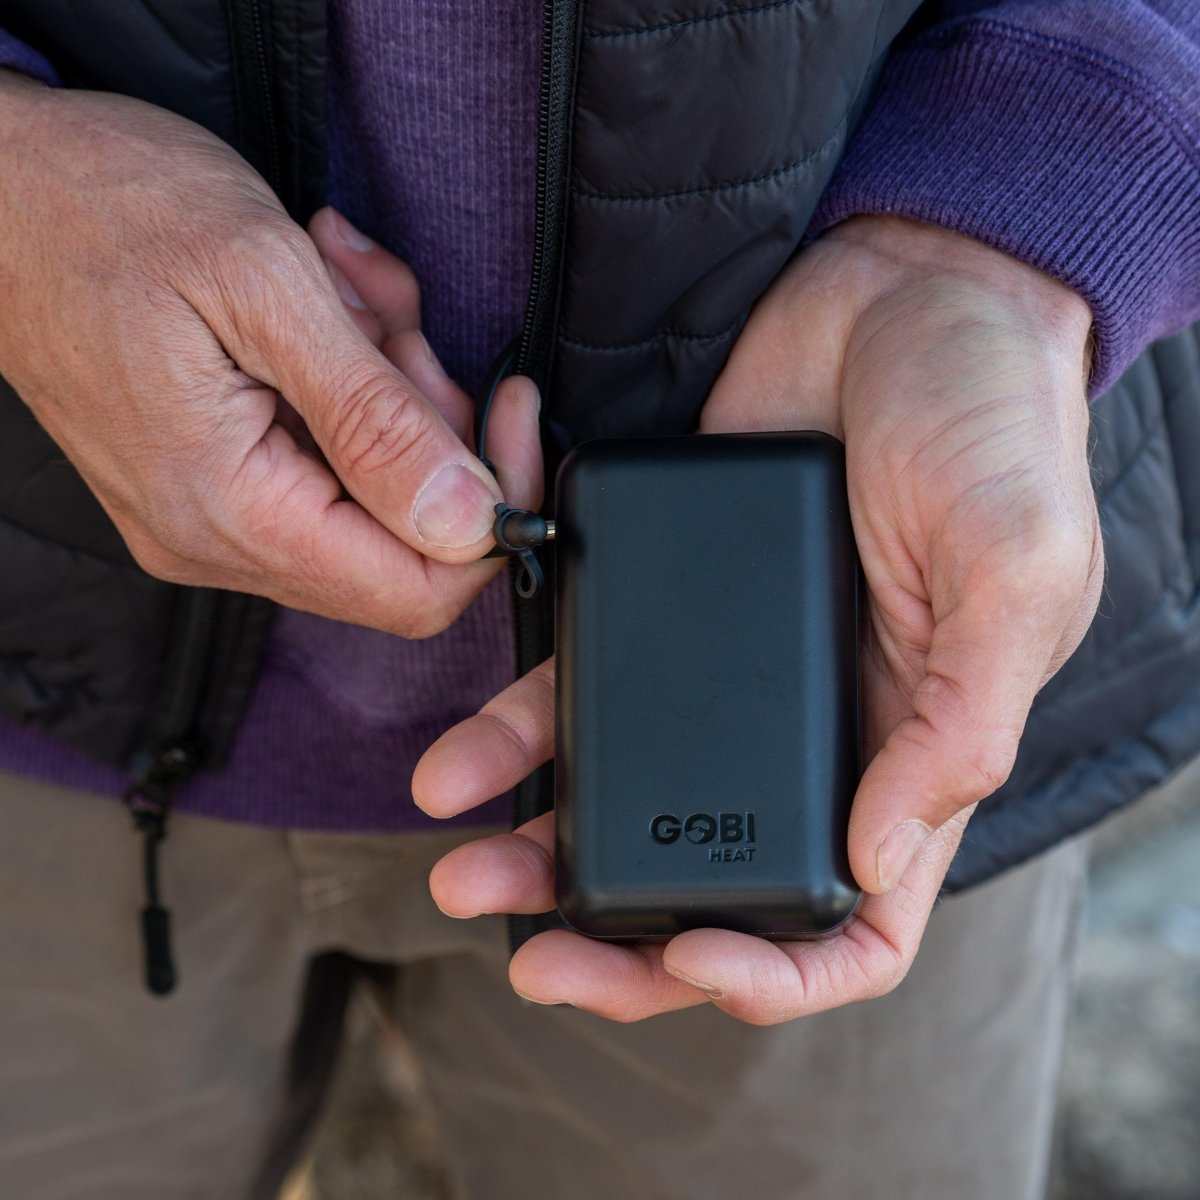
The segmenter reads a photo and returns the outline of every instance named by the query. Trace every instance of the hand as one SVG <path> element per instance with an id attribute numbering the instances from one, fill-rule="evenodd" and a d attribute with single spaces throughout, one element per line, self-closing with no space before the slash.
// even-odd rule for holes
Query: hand
<path id="1" fill-rule="evenodd" d="M 0 369 L 94 491 L 140 564 L 152 574 L 175 582 L 255 592 L 293 607 L 410 636 L 427 636 L 447 626 L 500 567 L 483 561 L 501 485 L 469 450 L 470 402 L 444 374 L 420 332 L 418 290 L 411 271 L 328 209 L 316 215 L 307 234 L 290 220 L 264 181 L 228 146 L 181 118 L 128 98 L 47 89 L 0 71 Z M 529 380 L 512 380 L 497 393 L 489 446 L 512 504 L 536 504 L 541 472 L 536 393 Z"/>
<path id="2" fill-rule="evenodd" d="M 663 947 L 602 944 L 561 930 L 539 935 L 523 947 L 511 964 L 512 985 L 533 1000 L 568 1003 L 624 1021 L 708 1000 L 743 1021 L 771 1023 L 883 994 L 902 980 L 917 950 L 929 913 L 973 807 L 1006 780 L 1034 694 L 1078 645 L 1095 611 L 1102 580 L 1102 550 L 1087 463 L 1085 376 L 1090 313 L 1074 293 L 1030 268 L 958 235 L 899 220 L 863 217 L 835 229 L 798 257 L 757 306 L 703 412 L 704 432 L 817 428 L 846 443 L 850 509 L 870 593 L 870 626 L 864 669 L 869 764 L 854 799 L 849 841 L 852 870 L 867 896 L 857 916 L 827 941 L 778 944 L 720 929 L 688 931 Z M 552 753 L 552 664 L 545 664 L 435 743 L 417 769 L 413 791 L 425 811 L 448 817 L 508 788 Z M 437 864 L 430 881 L 434 898 L 450 915 L 547 910 L 552 901 L 552 815 L 510 834 L 463 846 Z"/>

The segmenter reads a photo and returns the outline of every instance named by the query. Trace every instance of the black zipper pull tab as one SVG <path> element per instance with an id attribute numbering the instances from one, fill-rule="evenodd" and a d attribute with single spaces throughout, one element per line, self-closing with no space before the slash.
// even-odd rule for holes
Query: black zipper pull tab
<path id="1" fill-rule="evenodd" d="M 159 865 L 160 848 L 167 835 L 167 818 L 174 789 L 193 769 L 193 757 L 183 746 L 171 746 L 147 761 L 137 774 L 124 796 L 136 829 L 143 836 L 143 869 L 146 903 L 141 912 L 140 926 L 143 946 L 144 976 L 147 989 L 154 995 L 166 996 L 174 990 L 178 977 L 173 958 L 170 911 L 161 903 Z"/>
<path id="2" fill-rule="evenodd" d="M 160 901 L 158 886 L 158 859 L 160 846 L 166 835 L 166 812 L 162 808 L 141 807 L 134 810 L 135 824 L 143 836 L 144 872 L 147 902 L 141 913 L 141 928 L 143 945 L 144 975 L 147 989 L 155 995 L 164 996 L 173 991 L 177 981 L 171 943 L 170 912 Z"/>

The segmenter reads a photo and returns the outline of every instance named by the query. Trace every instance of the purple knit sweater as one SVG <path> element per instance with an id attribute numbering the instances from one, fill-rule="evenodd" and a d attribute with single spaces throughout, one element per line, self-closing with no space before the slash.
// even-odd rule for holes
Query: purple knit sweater
<path id="1" fill-rule="evenodd" d="M 812 233 L 854 214 L 896 212 L 975 236 L 1064 280 L 1090 301 L 1098 338 L 1093 387 L 1104 388 L 1153 337 L 1200 317 L 1200 5 L 1194 0 L 960 0 L 939 6 L 949 16 L 892 57 L 876 98 L 814 220 Z M 411 261 L 423 286 L 426 333 L 453 373 L 469 387 L 519 324 L 528 277 L 532 227 L 539 8 L 532 0 L 436 0 L 394 5 L 377 0 L 330 0 L 331 200 L 364 230 Z M 507 595 L 497 584 L 445 635 L 416 644 L 294 612 L 282 611 L 269 641 L 262 675 L 227 768 L 189 783 L 180 807 L 212 815 L 288 827 L 370 830 L 414 827 L 426 822 L 408 797 L 408 781 L 417 757 L 438 733 L 479 706 L 511 679 L 514 667 Z M 123 780 L 34 733 L 0 722 L 0 767 L 115 795 Z M 0 31 L 0 62 L 53 81 L 52 67 Z"/>

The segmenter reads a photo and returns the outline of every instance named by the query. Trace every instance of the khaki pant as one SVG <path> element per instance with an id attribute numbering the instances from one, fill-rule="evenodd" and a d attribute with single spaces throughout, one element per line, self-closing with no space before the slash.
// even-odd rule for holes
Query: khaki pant
<path id="1" fill-rule="evenodd" d="M 1083 849 L 1071 844 L 938 910 L 909 981 L 885 999 L 769 1030 L 742 1026 L 708 1008 L 621 1027 L 569 1009 L 526 1006 L 505 984 L 506 944 L 501 920 L 458 922 L 440 915 L 427 897 L 425 872 L 463 831 L 381 837 L 295 834 L 176 816 L 164 852 L 165 893 L 174 913 L 180 989 L 165 1001 L 142 991 L 136 915 L 142 905 L 138 842 L 120 805 L 0 774 L 0 1197 L 13 1200 L 200 1200 L 269 1196 L 302 1145 L 329 1071 L 345 997 L 332 949 L 401 965 L 397 1020 L 424 1069 L 460 1195 L 475 1200 L 637 1200 L 648 1198 L 772 1200 L 1032 1200 L 1042 1193 L 1083 867 Z"/>

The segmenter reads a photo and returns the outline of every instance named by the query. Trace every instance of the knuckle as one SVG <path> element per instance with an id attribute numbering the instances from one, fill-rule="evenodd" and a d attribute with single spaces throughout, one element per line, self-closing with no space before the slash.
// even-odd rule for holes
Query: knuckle
<path id="1" fill-rule="evenodd" d="M 976 512 L 967 542 L 978 547 L 970 574 L 972 586 L 992 596 L 997 603 L 1019 612 L 1035 605 L 1041 610 L 1064 599 L 1077 597 L 1085 585 L 1096 558 L 1097 520 L 1093 497 L 1064 496 L 1061 490 L 1038 486 L 1027 489 L 1001 509 Z"/>
<path id="2" fill-rule="evenodd" d="M 351 382 L 343 391 L 343 398 L 336 408 L 330 433 L 330 444 L 333 455 L 338 464 L 362 476 L 394 469 L 418 455 L 431 434 L 430 422 L 419 398 L 399 385 L 396 380 L 376 373 L 364 379 Z"/>
<path id="3" fill-rule="evenodd" d="M 298 278 L 319 279 L 320 263 L 316 250 L 306 232 L 280 212 L 266 210 L 251 219 L 226 226 L 210 235 L 216 239 L 213 251 L 218 263 L 239 276 L 248 274 L 267 283 L 274 281 L 285 288 L 295 283 Z"/>
<path id="4" fill-rule="evenodd" d="M 783 1023 L 791 1018 L 790 1014 L 779 1010 L 773 1006 L 765 1008 L 756 1007 L 751 1004 L 745 1004 L 733 1009 L 726 1009 L 739 1020 L 746 1024 L 758 1027 L 767 1027 Z"/>
<path id="5" fill-rule="evenodd" d="M 131 536 L 127 534 L 125 540 L 131 554 L 139 568 L 154 579 L 173 584 L 197 583 L 195 566 L 157 541 L 144 536 Z"/>
<path id="6" fill-rule="evenodd" d="M 416 274 L 408 264 L 399 259 L 393 259 L 391 266 L 391 301 L 393 306 L 419 312 L 421 297 L 421 290 Z"/>
<path id="7" fill-rule="evenodd" d="M 915 956 L 915 950 L 895 944 L 887 944 L 880 953 L 866 958 L 848 954 L 840 965 L 840 977 L 844 986 L 839 990 L 841 994 L 863 1000 L 879 999 L 895 991 L 905 979 Z"/>
<path id="8" fill-rule="evenodd" d="M 157 557 L 183 562 L 196 561 L 202 557 L 202 540 L 186 521 L 180 521 L 169 512 L 161 512 L 150 530 L 157 550 L 152 552 Z"/>
<path id="9" fill-rule="evenodd" d="M 998 566 L 1000 575 L 1011 591 L 1042 606 L 1075 599 L 1086 586 L 1095 560 L 1096 526 L 1094 512 L 1089 520 L 1081 520 L 1076 514 L 1063 512 L 1060 505 L 1044 504 L 1030 518 L 1022 536 L 1010 543 L 1007 554 Z"/>
<path id="10" fill-rule="evenodd" d="M 868 983 L 867 999 L 880 999 L 894 992 L 907 977 L 912 961 L 898 958 L 888 968 L 881 971 Z"/>
<path id="11" fill-rule="evenodd" d="M 638 1023 L 655 1014 L 652 1010 L 645 1010 L 640 1007 L 618 1007 L 605 1014 L 607 1018 L 620 1025 L 630 1025 Z"/>
<path id="12" fill-rule="evenodd" d="M 1091 529 L 1056 521 L 1049 529 L 1043 531 L 1034 553 L 1034 561 L 1038 576 L 1039 589 L 1059 598 L 1075 598 L 1086 585 L 1094 556 L 1094 539 L 1091 535 Z"/>
<path id="13" fill-rule="evenodd" d="M 437 636 L 451 626 L 458 617 L 462 605 L 455 605 L 450 598 L 441 594 L 434 588 L 425 588 L 417 595 L 407 594 L 392 604 L 386 604 L 385 609 L 389 614 L 387 625 L 390 632 L 408 640 L 418 641 Z"/>
<path id="14" fill-rule="evenodd" d="M 971 745 L 960 757 L 956 755 L 947 769 L 948 799 L 958 808 L 989 796 L 1007 781 L 1014 767 L 1021 731 L 988 724 L 988 718 L 969 697 L 960 684 L 940 673 L 929 673 L 919 684 L 914 695 L 914 705 L 925 721 L 924 730 L 944 732 L 959 731 L 964 740 L 971 739 Z M 928 747 L 925 739 L 917 740 L 913 728 L 905 733 L 922 751 Z"/>
<path id="15" fill-rule="evenodd" d="M 454 615 L 439 606 L 422 606 L 416 610 L 401 614 L 397 619 L 395 631 L 399 636 L 409 640 L 426 640 L 443 632 L 453 623 Z"/>
<path id="16" fill-rule="evenodd" d="M 495 751 L 498 758 L 511 760 L 514 764 L 524 764 L 530 760 L 530 747 L 512 721 L 486 707 L 478 715 L 478 719 L 486 723 L 491 730 L 496 733 L 498 742 L 504 749 Z"/>
<path id="17" fill-rule="evenodd" d="M 272 341 L 296 306 L 296 297 L 313 294 L 313 289 L 326 286 L 319 255 L 305 232 L 282 213 L 265 207 L 260 211 L 228 215 L 191 231 L 187 253 L 203 284 L 201 294 L 222 313 L 238 345 Z"/>
<path id="18" fill-rule="evenodd" d="M 1000 788 L 1010 777 L 1016 759 L 1018 739 L 1012 733 L 1003 732 L 994 734 L 971 752 L 966 759 L 960 799 L 966 804 L 986 798 Z"/>

